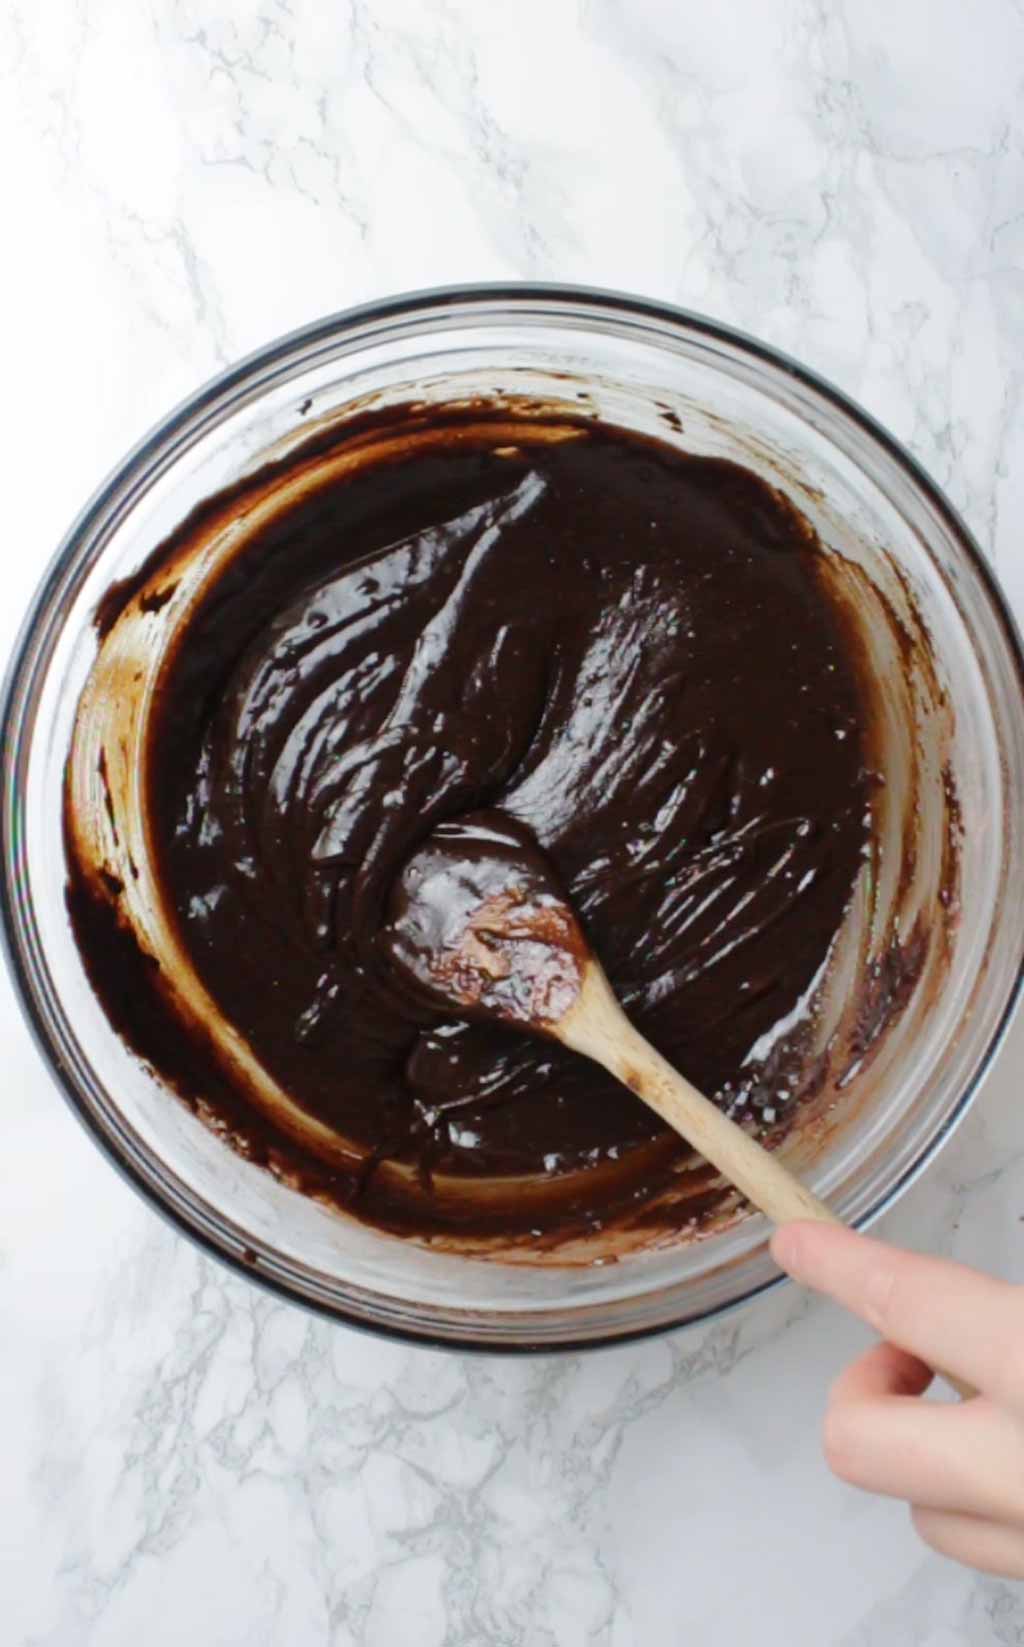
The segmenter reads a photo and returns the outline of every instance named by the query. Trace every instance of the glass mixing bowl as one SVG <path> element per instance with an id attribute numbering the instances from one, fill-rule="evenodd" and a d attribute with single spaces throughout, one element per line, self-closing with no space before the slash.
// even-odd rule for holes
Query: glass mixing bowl
<path id="1" fill-rule="evenodd" d="M 327 319 L 274 343 L 205 387 L 171 415 L 122 462 L 72 527 L 36 594 L 11 667 L 3 713 L 3 921 L 11 966 L 29 1019 L 56 1080 L 98 1143 L 152 1204 L 211 1252 L 287 1297 L 341 1320 L 422 1341 L 510 1351 L 602 1344 L 697 1320 L 745 1300 L 775 1280 L 760 1216 L 696 1241 L 604 1266 L 532 1267 L 434 1253 L 327 1211 L 231 1153 L 125 1048 L 92 995 L 65 912 L 62 789 L 75 707 L 97 646 L 91 614 L 112 583 L 129 575 L 194 505 L 325 420 L 362 405 L 514 393 L 574 402 L 618 423 L 654 430 L 692 450 L 730 455 L 784 488 L 818 528 L 826 544 L 871 566 L 894 561 L 931 634 L 956 724 L 951 758 L 963 817 L 960 919 L 941 993 L 889 1047 L 882 1076 L 860 1097 L 856 1081 L 828 1124 L 794 1144 L 789 1158 L 844 1219 L 862 1225 L 877 1217 L 924 1167 L 971 1103 L 1007 1023 L 1020 982 L 1024 947 L 1024 664 L 1011 618 L 979 550 L 943 495 L 895 441 L 856 406 L 796 363 L 710 320 L 622 295 L 561 287 L 512 286 L 448 289 L 401 297 Z"/>

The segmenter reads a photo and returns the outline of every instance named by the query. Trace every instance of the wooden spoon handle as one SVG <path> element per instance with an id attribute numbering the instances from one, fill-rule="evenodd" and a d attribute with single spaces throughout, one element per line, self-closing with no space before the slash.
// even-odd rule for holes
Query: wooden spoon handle
<path id="1" fill-rule="evenodd" d="M 677 1071 L 634 1028 L 622 1010 L 599 966 L 589 964 L 578 1001 L 558 1026 L 557 1035 L 566 1044 L 602 1064 L 655 1111 L 775 1223 L 810 1219 L 834 1224 L 840 1222 L 830 1209 L 764 1148 L 725 1115 Z"/>
<path id="2" fill-rule="evenodd" d="M 636 1031 L 622 1010 L 598 964 L 589 963 L 578 1000 L 558 1025 L 555 1033 L 563 1043 L 603 1065 L 654 1110 L 776 1224 L 807 1219 L 838 1225 L 843 1222 L 772 1155 L 726 1116 L 683 1077 Z M 963 1400 L 979 1394 L 974 1387 L 944 1370 L 934 1369 Z"/>

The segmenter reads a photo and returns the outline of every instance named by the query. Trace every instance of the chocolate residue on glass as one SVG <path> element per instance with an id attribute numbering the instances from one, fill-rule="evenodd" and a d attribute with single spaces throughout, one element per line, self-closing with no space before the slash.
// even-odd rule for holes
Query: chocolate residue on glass
<path id="1" fill-rule="evenodd" d="M 394 410 L 326 433 L 204 506 L 102 610 L 105 640 L 81 705 L 67 793 L 71 911 L 92 983 L 122 1035 L 239 1149 L 370 1221 L 463 1248 L 616 1225 L 670 1236 L 721 1207 L 725 1190 L 630 1092 L 559 1045 L 473 1018 L 473 979 L 458 1017 L 439 1003 L 420 962 L 438 933 L 405 931 L 399 966 L 390 944 L 402 926 L 403 874 L 426 840 L 472 883 L 474 830 L 528 831 L 551 864 L 631 1020 L 695 1084 L 774 1143 L 812 1097 L 866 1055 L 864 1023 L 904 1007 L 925 928 L 904 948 L 879 901 L 878 821 L 890 800 L 876 771 L 881 720 L 872 665 L 832 561 L 791 503 L 748 470 L 579 417 L 467 407 L 460 411 Z M 869 938 L 839 942 L 862 905 L 894 955 L 887 985 L 866 970 Z M 116 840 L 95 804 L 97 746 L 119 811 Z M 515 959 L 490 933 L 493 987 L 508 987 Z M 844 968 L 850 1007 L 826 1011 L 829 979 Z M 566 972 L 548 985 L 571 988 L 572 935 L 565 935 Z M 488 888 L 508 916 L 507 885 Z"/>

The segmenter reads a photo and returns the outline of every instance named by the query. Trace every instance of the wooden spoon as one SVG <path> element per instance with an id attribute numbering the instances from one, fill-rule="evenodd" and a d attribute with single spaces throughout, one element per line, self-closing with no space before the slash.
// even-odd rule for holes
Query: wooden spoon
<path id="1" fill-rule="evenodd" d="M 456 823 L 440 825 L 407 864 L 396 884 L 384 937 L 390 956 L 419 992 L 465 1016 L 489 1019 L 552 1038 L 601 1065 L 645 1102 L 775 1224 L 806 1219 L 835 1224 L 842 1221 L 774 1156 L 698 1091 L 633 1026 L 619 1004 L 566 896 L 528 829 L 499 812 L 477 812 Z M 941 1375 L 964 1398 L 978 1393 L 953 1375 Z"/>

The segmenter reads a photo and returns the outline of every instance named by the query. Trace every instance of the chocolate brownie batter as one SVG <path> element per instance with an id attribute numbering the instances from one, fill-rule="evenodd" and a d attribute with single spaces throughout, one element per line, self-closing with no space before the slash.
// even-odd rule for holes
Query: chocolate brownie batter
<path id="1" fill-rule="evenodd" d="M 235 511 L 241 543 L 181 614 L 147 713 L 146 830 L 158 895 L 207 1007 L 181 1008 L 170 962 L 144 967 L 115 905 L 73 874 L 71 905 L 96 988 L 128 1038 L 240 1147 L 307 1187 L 391 1228 L 543 1231 L 643 1214 L 646 1203 L 693 1158 L 627 1090 L 561 1045 L 446 1009 L 395 960 L 393 923 L 408 861 L 440 825 L 446 854 L 472 863 L 474 829 L 535 840 L 554 868 L 624 1007 L 642 1033 L 725 1110 L 778 1138 L 821 1078 L 811 1036 L 819 988 L 866 857 L 870 818 L 866 696 L 853 638 L 823 570 L 824 553 L 804 518 L 750 471 L 589 421 L 490 418 L 470 408 L 356 431 L 293 455 L 217 504 L 222 520 Z M 103 611 L 106 629 L 173 593 L 211 515 L 198 514 Z M 199 1021 L 204 1012 L 229 1026 L 273 1086 L 345 1148 L 336 1157 L 276 1122 L 241 1066 Z M 250 503 L 301 472 L 309 482 L 260 516 Z M 340 439 L 353 461 L 325 468 Z"/>

